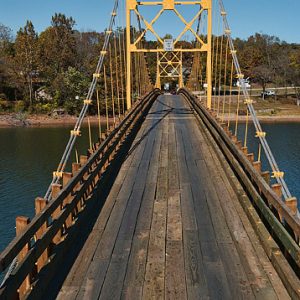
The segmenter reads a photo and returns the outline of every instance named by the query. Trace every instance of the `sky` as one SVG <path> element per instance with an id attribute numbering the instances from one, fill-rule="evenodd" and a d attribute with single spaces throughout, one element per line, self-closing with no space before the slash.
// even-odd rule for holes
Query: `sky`
<path id="1" fill-rule="evenodd" d="M 74 18 L 76 22 L 76 29 L 85 31 L 90 30 L 102 31 L 107 26 L 114 0 L 0 0 L 0 23 L 10 27 L 15 35 L 19 28 L 25 25 L 27 19 L 32 21 L 37 31 L 40 32 L 50 25 L 51 16 L 56 12 L 63 13 Z M 256 32 L 274 35 L 287 42 L 300 43 L 300 0 L 223 0 L 227 13 L 233 36 L 245 39 Z M 163 29 L 165 33 L 173 33 L 175 25 L 165 17 L 158 26 Z M 160 28 L 159 33 L 164 34 Z"/>

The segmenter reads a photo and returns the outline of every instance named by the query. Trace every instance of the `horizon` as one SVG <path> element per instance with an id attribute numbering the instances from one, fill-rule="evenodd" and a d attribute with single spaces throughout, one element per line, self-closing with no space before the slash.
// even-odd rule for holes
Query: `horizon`
<path id="1" fill-rule="evenodd" d="M 42 4 L 36 0 L 29 0 L 25 3 L 20 0 L 12 0 L 7 3 L 2 4 L 3 9 L 0 12 L 0 23 L 12 29 L 13 36 L 15 37 L 19 29 L 25 26 L 27 20 L 32 21 L 36 31 L 39 34 L 51 25 L 51 17 L 56 13 L 63 13 L 68 17 L 72 17 L 76 23 L 74 29 L 83 32 L 94 31 L 99 32 L 103 32 L 108 22 L 113 3 L 114 2 L 90 0 L 91 5 L 87 6 L 82 0 L 78 0 L 74 3 L 68 0 L 62 3 L 57 0 L 52 1 L 46 0 Z M 298 25 L 296 16 L 300 8 L 300 3 L 293 0 L 287 0 L 285 6 L 285 11 L 281 12 L 280 0 L 274 0 L 272 4 L 272 10 L 270 10 L 270 5 L 268 0 L 256 0 L 252 1 L 251 6 L 245 9 L 242 4 L 237 5 L 225 0 L 224 2 L 228 15 L 230 25 L 232 29 L 232 37 L 245 40 L 256 33 L 279 37 L 280 41 L 292 44 L 300 44 L 300 32 L 293 32 Z M 169 33 L 173 35 L 174 23 L 164 20 L 157 32 L 163 37 L 162 27 Z M 284 20 L 286 26 L 282 26 L 282 21 L 278 22 L 284 13 L 288 13 L 290 17 Z M 120 22 L 124 23 L 125 16 L 122 16 Z M 248 1 L 244 0 L 239 0 L 247 5 Z M 87 8 L 92 6 L 96 8 L 92 10 Z M 124 7 L 123 0 L 120 7 Z M 255 18 L 255 23 L 252 22 L 253 18 Z M 101 14 L 96 13 L 101 10 Z"/>

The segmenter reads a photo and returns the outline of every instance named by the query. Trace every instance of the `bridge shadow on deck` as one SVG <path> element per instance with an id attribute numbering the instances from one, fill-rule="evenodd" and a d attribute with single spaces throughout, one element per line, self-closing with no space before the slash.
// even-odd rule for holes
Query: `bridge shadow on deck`
<path id="1" fill-rule="evenodd" d="M 126 157 L 126 159 L 130 156 L 141 143 L 150 133 L 152 131 L 167 117 L 172 113 L 172 114 L 181 115 L 192 115 L 191 110 L 186 108 L 177 108 L 173 106 L 171 106 L 165 103 L 158 99 L 157 98 L 156 102 L 162 105 L 168 107 L 168 109 L 159 110 L 151 112 L 148 113 L 148 117 L 157 116 L 159 116 L 157 121 L 151 126 L 131 148 Z M 158 115 L 162 114 L 164 114 L 162 117 Z"/>
<path id="2" fill-rule="evenodd" d="M 210 147 L 210 143 L 195 121 L 192 111 L 181 98 L 160 96 L 152 107 L 132 145 L 136 151 L 131 151 L 129 144 L 122 154 L 130 159 L 123 164 L 124 158 L 119 163 L 119 168 L 114 169 L 115 186 L 111 189 L 112 181 L 106 195 L 100 189 L 97 193 L 101 202 L 86 226 L 79 229 L 84 231 L 84 240 L 72 250 L 72 258 L 68 259 L 68 268 L 55 287 L 55 291 L 47 299 L 55 297 L 63 280 L 67 277 L 58 295 L 58 299 L 218 299 L 284 299 L 285 292 L 278 279 L 268 275 L 272 269 L 256 236 L 249 235 L 251 229 L 241 210 L 237 197 L 229 183 L 217 157 Z M 99 222 L 92 228 L 100 211 Z M 101 212 L 101 207 L 107 196 L 107 200 Z M 76 255 L 80 256 L 72 267 Z M 276 297 L 278 290 L 283 297 Z M 115 178 L 120 169 L 120 177 Z M 85 242 L 84 250 L 80 251 Z M 81 240 L 81 230 L 78 234 Z"/>
<path id="3" fill-rule="evenodd" d="M 47 289 L 43 291 L 43 299 L 56 299 L 59 292 L 76 259 L 83 248 L 91 232 L 109 194 L 122 165 L 128 157 L 129 150 L 130 150 L 137 134 L 145 118 L 145 116 L 140 123 L 132 131 L 124 144 L 122 144 L 116 155 L 106 170 L 101 179 L 95 188 L 92 197 L 86 203 L 87 207 L 80 213 L 77 221 L 63 243 L 57 247 L 57 252 L 62 251 L 64 254 L 63 262 L 58 263 L 59 272 L 55 272 L 55 277 L 51 282 L 50 286 L 47 286 Z M 55 268 L 50 264 L 44 268 L 40 273 L 40 278 L 32 292 L 28 297 L 28 299 L 36 299 L 35 290 L 39 290 L 39 283 L 43 282 L 43 277 L 48 275 Z M 65 245 L 69 240 L 71 240 L 71 247 L 68 247 L 66 254 L 65 252 Z"/>
<path id="4" fill-rule="evenodd" d="M 168 104 L 157 99 L 156 102 L 161 106 L 167 107 L 167 109 L 155 109 L 151 111 L 144 117 L 142 122 L 135 128 L 128 139 L 125 144 L 123 144 L 118 153 L 106 171 L 103 177 L 98 184 L 94 191 L 92 198 L 87 202 L 87 206 L 80 215 L 78 220 L 66 240 L 69 239 L 73 241 L 72 245 L 64 257 L 63 263 L 59 264 L 59 272 L 55 272 L 55 278 L 47 288 L 47 291 L 44 291 L 44 299 L 56 299 L 59 292 L 75 261 L 82 250 L 89 236 L 92 231 L 96 221 L 109 194 L 122 165 L 142 142 L 162 121 L 172 114 L 177 116 L 184 115 L 193 115 L 189 108 L 179 108 Z M 146 118 L 154 118 L 157 117 L 157 122 L 156 120 L 134 145 L 133 143 L 140 128 Z M 51 266 L 44 268 L 41 273 L 41 279 L 49 273 Z M 62 245 L 58 247 L 57 251 L 64 251 L 65 242 Z M 34 291 L 30 294 L 29 299 L 35 299 Z M 38 282 L 36 287 L 38 289 Z"/>

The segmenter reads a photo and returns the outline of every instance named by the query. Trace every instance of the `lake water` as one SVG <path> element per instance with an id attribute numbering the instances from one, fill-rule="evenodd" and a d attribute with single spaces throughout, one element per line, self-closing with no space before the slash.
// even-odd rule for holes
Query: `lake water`
<path id="1" fill-rule="evenodd" d="M 15 235 L 15 220 L 16 216 L 21 215 L 32 217 L 34 213 L 34 199 L 38 196 L 43 196 L 51 180 L 51 174 L 56 168 L 69 136 L 70 128 L 64 127 L 62 128 L 56 127 L 50 128 L 0 128 L 0 252 L 10 242 Z M 287 173 L 285 177 L 292 194 L 300 199 L 300 123 L 293 124 L 264 124 L 264 128 L 268 133 L 267 137 L 280 168 Z M 88 146 L 88 135 L 85 133 L 79 140 L 77 147 L 79 154 L 84 154 Z M 75 155 L 73 152 L 73 161 L 75 161 Z M 251 131 L 253 136 L 254 131 L 252 127 Z M 93 129 L 95 136 L 97 130 Z"/>
<path id="2" fill-rule="evenodd" d="M 34 216 L 34 199 L 38 196 L 43 197 L 52 179 L 52 173 L 56 168 L 69 138 L 71 127 L 53 127 L 49 128 L 0 128 L 0 252 L 10 242 L 15 235 L 15 220 L 16 216 L 22 215 L 30 217 Z M 87 128 L 83 128 L 81 137 L 77 139 L 76 146 L 79 155 L 85 154 L 88 147 L 88 139 Z M 97 136 L 97 128 L 92 128 L 93 136 Z M 72 161 L 75 161 L 75 153 L 72 153 Z"/>

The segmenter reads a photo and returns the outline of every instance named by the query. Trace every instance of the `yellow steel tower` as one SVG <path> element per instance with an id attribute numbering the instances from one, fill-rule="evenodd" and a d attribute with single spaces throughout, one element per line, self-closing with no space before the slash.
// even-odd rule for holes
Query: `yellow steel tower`
<path id="1" fill-rule="evenodd" d="M 176 53 L 185 52 L 207 52 L 207 107 L 211 109 L 212 81 L 211 67 L 212 61 L 211 53 L 212 31 L 212 0 L 195 1 L 195 0 L 188 1 L 178 0 L 180 1 L 170 0 L 146 1 L 126 0 L 126 21 L 127 67 L 127 84 L 126 88 L 127 94 L 127 109 L 130 109 L 131 105 L 131 59 L 132 53 L 139 52 L 147 53 L 148 52 L 156 52 L 160 53 L 165 52 L 164 43 L 162 39 L 153 28 L 154 23 L 156 22 L 165 11 L 173 11 L 177 15 L 179 19 L 185 26 L 181 33 L 173 40 L 172 51 Z M 205 43 L 200 35 L 193 29 L 193 25 L 206 10 L 207 14 L 207 40 Z M 200 47 L 191 49 L 179 48 L 178 43 L 182 37 L 189 30 L 195 37 Z M 131 40 L 131 35 L 130 31 L 131 27 L 131 15 L 133 12 L 144 24 L 145 29 L 133 40 Z M 182 6 L 193 5 L 199 6 L 199 10 L 189 23 L 176 8 L 180 5 Z M 156 38 L 159 45 L 158 49 L 146 49 L 142 47 L 140 42 L 149 30 Z M 143 15 L 139 12 L 138 6 L 161 6 L 161 8 L 154 18 L 150 21 L 147 21 Z"/>

